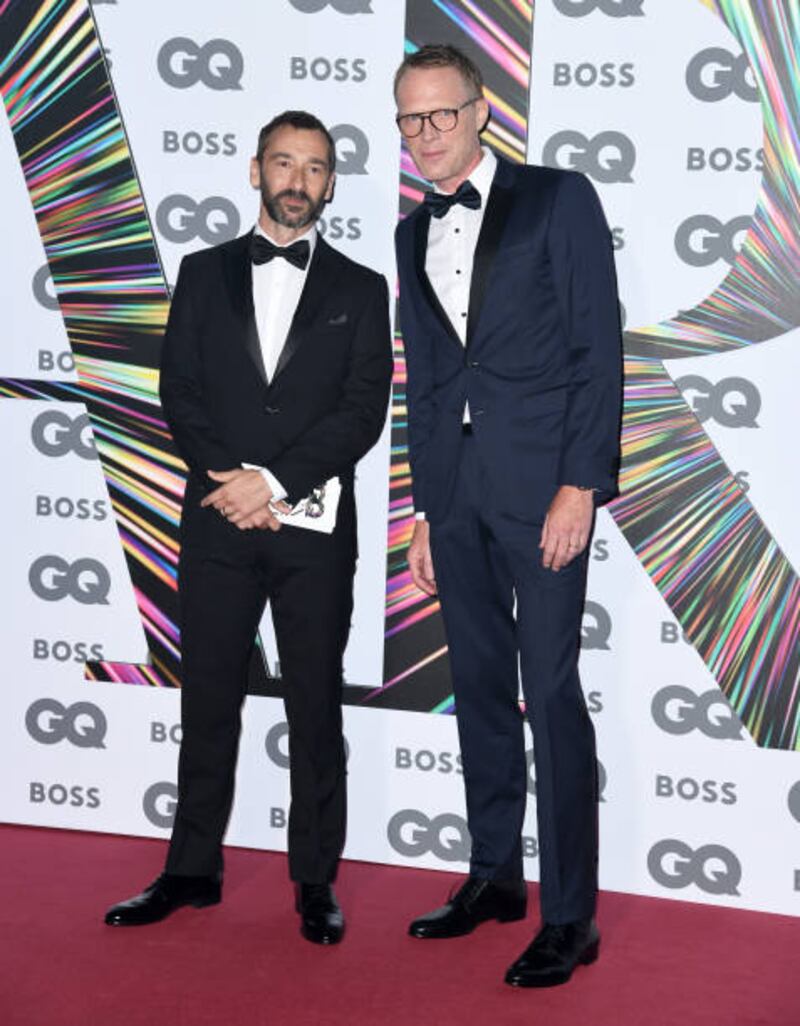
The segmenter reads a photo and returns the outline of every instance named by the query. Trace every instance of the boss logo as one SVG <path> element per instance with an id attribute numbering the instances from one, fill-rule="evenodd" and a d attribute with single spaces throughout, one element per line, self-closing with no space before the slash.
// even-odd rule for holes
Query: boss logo
<path id="1" fill-rule="evenodd" d="M 365 81 L 367 76 L 365 58 L 355 58 L 351 59 L 343 57 L 329 59 L 324 57 L 308 58 L 300 56 L 290 57 L 290 78 L 294 80 L 305 80 L 310 78 L 316 81 L 325 81 L 332 80 L 338 82 L 350 81 L 357 83 Z"/>
<path id="2" fill-rule="evenodd" d="M 583 17 L 597 10 L 610 17 L 619 18 L 644 15 L 643 7 L 644 0 L 553 0 L 555 8 L 563 15 L 574 18 Z"/>
<path id="3" fill-rule="evenodd" d="M 83 664 L 88 661 L 104 661 L 105 657 L 101 643 L 73 642 L 62 640 L 51 641 L 36 637 L 33 641 L 33 660 L 47 660 L 51 659 L 61 663 L 70 661 Z"/>
<path id="4" fill-rule="evenodd" d="M 736 784 L 730 781 L 721 783 L 714 780 L 699 781 L 691 777 L 685 777 L 676 779 L 667 774 L 657 774 L 655 778 L 655 796 L 661 798 L 671 798 L 676 796 L 686 801 L 695 801 L 699 798 L 705 803 L 719 803 L 723 805 L 732 805 L 737 803 Z"/>
<path id="5" fill-rule="evenodd" d="M 298 11 L 309 14 L 320 12 L 328 6 L 337 12 L 345 15 L 364 14 L 372 13 L 372 0 L 289 0 L 290 4 Z"/>
<path id="6" fill-rule="evenodd" d="M 49 310 L 59 310 L 59 302 L 52 288 L 53 284 L 49 264 L 45 262 L 34 274 L 32 281 L 32 288 L 33 294 L 37 302 L 43 307 Z"/>
<path id="7" fill-rule="evenodd" d="M 574 66 L 565 62 L 558 62 L 554 64 L 553 77 L 553 85 L 557 87 L 564 87 L 574 85 L 585 87 L 591 87 L 597 85 L 604 88 L 619 86 L 624 88 L 632 86 L 635 82 L 634 69 L 634 64 L 630 62 L 618 64 L 611 62 L 605 62 L 599 65 L 587 62 L 582 63 Z"/>
<path id="8" fill-rule="evenodd" d="M 650 874 L 657 883 L 669 889 L 680 889 L 694 884 L 708 894 L 738 896 L 738 888 L 742 874 L 740 862 L 733 852 L 721 845 L 709 844 L 694 850 L 684 842 L 674 839 L 665 839 L 655 844 L 650 850 L 647 861 Z"/>
<path id="9" fill-rule="evenodd" d="M 762 403 L 759 391 L 752 381 L 742 377 L 730 377 L 722 379 L 715 384 L 699 375 L 685 375 L 675 379 L 675 385 L 683 394 L 687 402 L 701 423 L 712 419 L 722 426 L 729 428 L 758 428 L 757 417 L 760 412 Z"/>
<path id="10" fill-rule="evenodd" d="M 651 705 L 652 716 L 657 726 L 667 733 L 679 736 L 698 730 L 707 737 L 720 740 L 742 740 L 743 726 L 720 690 L 713 688 L 698 695 L 689 689 L 680 685 L 670 685 L 661 689 L 654 695 Z"/>
<path id="11" fill-rule="evenodd" d="M 703 171 L 708 169 L 718 172 L 734 171 L 743 172 L 754 170 L 758 172 L 764 172 L 764 152 L 763 148 L 740 147 L 734 150 L 724 147 L 718 147 L 708 150 L 701 147 L 690 147 L 687 151 L 687 171 Z"/>
<path id="12" fill-rule="evenodd" d="M 190 155 L 202 155 L 213 156 L 217 155 L 232 156 L 237 154 L 236 136 L 231 131 L 223 134 L 214 131 L 205 133 L 190 130 L 182 133 L 172 130 L 164 130 L 162 134 L 163 153 L 182 153 Z"/>
<path id="13" fill-rule="evenodd" d="M 395 769 L 415 769 L 425 773 L 435 771 L 442 774 L 463 773 L 461 755 L 457 753 L 445 752 L 436 752 L 424 749 L 414 750 L 404 747 L 398 747 L 395 751 Z"/>
<path id="14" fill-rule="evenodd" d="M 233 42 L 223 39 L 213 39 L 202 45 L 187 37 L 175 37 L 165 42 L 159 51 L 157 59 L 158 72 L 165 83 L 179 89 L 189 88 L 200 82 L 214 91 L 241 90 L 241 80 L 244 68 L 242 53 Z"/>
<path id="15" fill-rule="evenodd" d="M 67 804 L 71 807 L 77 808 L 84 807 L 88 809 L 95 809 L 101 807 L 100 792 L 99 787 L 84 787 L 80 785 L 69 786 L 58 783 L 47 785 L 40 782 L 31 782 L 29 786 L 29 802 L 36 804 L 49 804 L 57 806 L 63 806 Z"/>
<path id="16" fill-rule="evenodd" d="M 178 795 L 176 785 L 170 782 L 161 781 L 153 784 L 144 793 L 142 806 L 144 814 L 150 823 L 159 828 L 166 829 L 171 829 L 174 821 Z"/>
<path id="17" fill-rule="evenodd" d="M 348 124 L 339 124 L 330 129 L 330 133 L 335 143 L 337 158 L 336 170 L 338 175 L 365 174 L 369 173 L 366 165 L 369 157 L 369 143 L 365 133 L 355 126 Z"/>
<path id="18" fill-rule="evenodd" d="M 321 235 L 330 240 L 336 240 L 345 239 L 349 241 L 356 241 L 362 238 L 361 217 L 352 217 L 345 219 L 339 216 L 334 216 L 327 219 L 320 217 L 318 221 L 318 225 Z"/>
<path id="19" fill-rule="evenodd" d="M 31 439 L 37 451 L 48 457 L 59 457 L 71 453 L 87 460 L 96 460 L 98 456 L 88 415 L 84 413 L 72 417 L 62 410 L 51 409 L 43 412 L 34 419 L 31 430 Z"/>
<path id="20" fill-rule="evenodd" d="M 212 196 L 198 202 L 185 194 L 173 194 L 162 200 L 156 211 L 156 224 L 161 235 L 170 242 L 185 243 L 197 238 L 210 245 L 230 240 L 239 233 L 240 221 L 238 210 L 231 201 L 224 197 Z"/>
<path id="21" fill-rule="evenodd" d="M 36 517 L 55 517 L 65 519 L 104 521 L 108 516 L 107 505 L 106 501 L 101 499 L 91 500 L 82 498 L 74 500 L 67 497 L 54 498 L 43 495 L 36 495 Z"/>
<path id="22" fill-rule="evenodd" d="M 152 721 L 150 728 L 150 739 L 151 743 L 164 743 L 169 741 L 175 744 L 180 744 L 182 739 L 182 728 L 180 722 L 168 726 L 164 723 L 159 721 Z"/>
<path id="23" fill-rule="evenodd" d="M 106 567 L 97 560 L 88 557 L 77 559 L 71 564 L 60 556 L 49 554 L 37 558 L 31 565 L 28 576 L 31 588 L 38 597 L 45 601 L 54 602 L 69 597 L 83 605 L 108 604 L 108 595 L 110 588 L 110 576 Z"/>
<path id="24" fill-rule="evenodd" d="M 752 224 L 751 215 L 740 215 L 725 223 L 711 215 L 700 214 L 687 218 L 677 229 L 674 242 L 677 254 L 684 263 L 694 267 L 702 267 L 709 266 L 721 259 L 732 265 L 735 261 L 739 251 L 738 239 L 740 243 Z"/>
<path id="25" fill-rule="evenodd" d="M 581 650 L 602 650 L 606 651 L 610 649 L 610 637 L 612 629 L 612 621 L 608 612 L 601 604 L 587 599 L 584 608 L 581 629 Z"/>
<path id="26" fill-rule="evenodd" d="M 267 733 L 265 741 L 265 747 L 268 758 L 279 768 L 288 770 L 290 766 L 289 745 L 289 730 L 288 723 L 284 721 L 274 725 Z M 350 749 L 346 738 L 344 738 L 345 759 L 350 759 Z"/>
<path id="27" fill-rule="evenodd" d="M 790 813 L 795 820 L 800 824 L 800 780 L 790 788 L 787 798 L 787 802 Z"/>
<path id="28" fill-rule="evenodd" d="M 33 740 L 41 744 L 56 744 L 64 740 L 79 748 L 105 748 L 104 741 L 107 730 L 107 722 L 103 711 L 97 706 L 88 702 L 78 702 L 66 707 L 58 700 L 50 698 L 43 698 L 36 701 L 28 708 L 25 718 L 26 729 Z"/>
<path id="29" fill-rule="evenodd" d="M 39 371 L 50 372 L 57 370 L 67 373 L 74 371 L 75 367 L 74 356 L 70 350 L 63 350 L 59 352 L 40 349 L 37 353 L 37 365 Z"/>
<path id="30" fill-rule="evenodd" d="M 471 840 L 465 820 L 456 814 L 445 813 L 430 818 L 418 810 L 404 808 L 391 817 L 387 827 L 387 837 L 393 849 L 403 856 L 414 858 L 430 853 L 445 862 L 466 862 L 470 858 Z"/>
<path id="31" fill-rule="evenodd" d="M 717 102 L 734 95 L 747 102 L 758 102 L 759 98 L 757 86 L 753 78 L 747 56 L 743 53 L 736 55 L 725 49 L 717 47 L 710 47 L 699 52 L 690 60 L 686 70 L 686 82 L 689 92 L 697 99 L 704 102 Z"/>
<path id="32" fill-rule="evenodd" d="M 636 160 L 636 151 L 632 140 L 622 133 L 614 131 L 603 131 L 591 139 L 576 130 L 563 130 L 552 136 L 544 146 L 542 160 L 545 165 L 556 168 L 579 170 L 602 184 L 629 183 L 633 181 L 632 174 Z"/>

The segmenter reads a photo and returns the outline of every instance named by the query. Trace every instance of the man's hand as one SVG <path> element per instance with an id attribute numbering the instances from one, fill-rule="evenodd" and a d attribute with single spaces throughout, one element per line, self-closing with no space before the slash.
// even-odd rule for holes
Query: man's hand
<path id="1" fill-rule="evenodd" d="M 228 471 L 208 471 L 208 476 L 221 485 L 202 499 L 201 506 L 206 507 L 211 506 L 232 523 L 238 526 L 259 511 L 269 512 L 268 507 L 273 494 L 260 471 L 247 469 L 235 469 Z"/>
<path id="2" fill-rule="evenodd" d="M 542 559 L 545 567 L 557 572 L 583 551 L 587 544 L 591 528 L 594 508 L 593 494 L 591 490 L 583 490 L 571 485 L 563 485 L 558 490 L 552 501 L 545 519 L 539 546 L 543 551 Z"/>
<path id="3" fill-rule="evenodd" d="M 429 524 L 423 520 L 417 520 L 408 552 L 408 563 L 414 585 L 428 595 L 433 596 L 437 594 L 437 588 L 430 548 L 429 535 Z"/>
<path id="4" fill-rule="evenodd" d="M 269 530 L 276 532 L 280 530 L 282 526 L 281 522 L 275 517 L 272 507 L 268 506 L 260 509 L 250 516 L 240 521 L 235 525 L 241 530 L 248 530 L 252 529 Z"/>

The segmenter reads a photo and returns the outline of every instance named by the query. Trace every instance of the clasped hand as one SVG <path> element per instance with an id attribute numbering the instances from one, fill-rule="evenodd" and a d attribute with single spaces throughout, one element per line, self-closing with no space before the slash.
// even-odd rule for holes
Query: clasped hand
<path id="1" fill-rule="evenodd" d="M 290 508 L 285 502 L 272 503 L 272 493 L 264 477 L 258 470 L 238 468 L 230 471 L 208 471 L 208 476 L 220 485 L 200 502 L 202 507 L 212 507 L 240 530 L 259 529 L 280 530 L 281 524 L 275 515 L 275 511 L 288 512 Z"/>

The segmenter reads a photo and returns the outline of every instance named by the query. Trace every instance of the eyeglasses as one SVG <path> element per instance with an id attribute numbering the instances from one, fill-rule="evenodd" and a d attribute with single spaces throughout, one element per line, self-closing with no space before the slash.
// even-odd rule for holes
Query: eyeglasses
<path id="1" fill-rule="evenodd" d="M 413 138 L 421 135 L 426 120 L 430 122 L 431 126 L 439 132 L 448 132 L 454 130 L 458 122 L 458 115 L 462 110 L 483 97 L 475 96 L 456 108 L 446 108 L 423 113 L 412 113 L 404 115 L 398 115 L 395 120 L 403 138 Z"/>

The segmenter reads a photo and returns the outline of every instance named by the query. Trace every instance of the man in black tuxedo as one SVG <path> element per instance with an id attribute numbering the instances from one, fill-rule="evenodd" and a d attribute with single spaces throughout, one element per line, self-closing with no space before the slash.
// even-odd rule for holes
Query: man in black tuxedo
<path id="1" fill-rule="evenodd" d="M 222 841 L 232 802 L 242 703 L 253 644 L 266 601 L 270 601 L 284 686 L 290 750 L 291 802 L 288 831 L 289 871 L 295 882 L 303 935 L 320 944 L 340 941 L 345 924 L 331 886 L 345 839 L 345 759 L 341 717 L 342 661 L 350 625 L 357 552 L 354 467 L 379 438 L 386 415 L 392 367 L 386 279 L 334 250 L 317 233 L 315 223 L 334 189 L 335 147 L 329 132 L 314 116 L 287 111 L 262 128 L 249 177 L 262 196 L 258 223 L 247 235 L 183 259 L 163 344 L 161 403 L 177 446 L 189 469 L 182 516 L 179 574 L 183 684 L 177 812 L 164 873 L 141 894 L 108 910 L 109 925 L 139 925 L 158 921 L 182 905 L 204 906 L 221 900 Z M 301 527 L 327 518 L 332 521 L 330 533 Z"/>
<path id="2" fill-rule="evenodd" d="M 621 346 L 611 240 L 597 197 L 587 179 L 576 172 L 513 165 L 480 146 L 479 134 L 490 116 L 478 67 L 455 47 L 428 46 L 406 57 L 395 78 L 398 126 L 420 173 L 436 187 L 397 228 L 400 315 L 407 365 L 408 436 L 417 522 L 407 558 L 414 581 L 428 595 L 439 594 L 449 648 L 472 846 L 469 879 L 443 907 L 412 922 L 411 936 L 434 939 L 468 933 L 485 919 L 518 920 L 527 911 L 520 842 L 528 785 L 517 665 L 534 740 L 543 928 L 505 976 L 512 986 L 548 986 L 567 981 L 576 965 L 596 959 L 600 939 L 594 920 L 597 879 L 597 795 L 595 741 L 578 676 L 579 637 L 594 507 L 615 492 L 619 442 Z"/>

